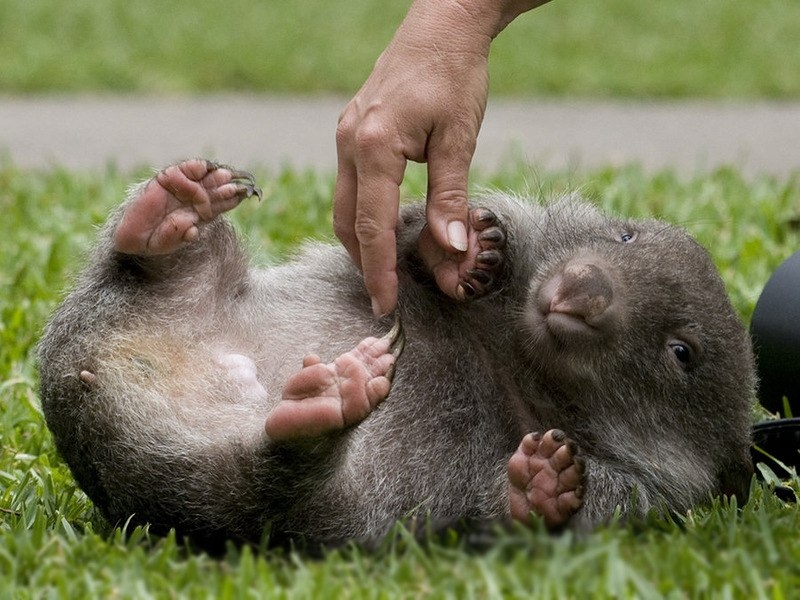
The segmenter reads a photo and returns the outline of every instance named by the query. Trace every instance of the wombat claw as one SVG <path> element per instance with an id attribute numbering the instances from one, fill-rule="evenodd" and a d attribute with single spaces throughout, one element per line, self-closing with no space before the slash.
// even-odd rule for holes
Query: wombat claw
<path id="1" fill-rule="evenodd" d="M 245 192 L 245 198 L 256 196 L 259 201 L 263 200 L 263 194 L 262 190 L 256 183 L 254 175 L 248 171 L 237 169 L 212 161 L 207 161 L 208 170 L 211 171 L 223 168 L 227 170 L 231 173 L 231 183 L 238 184 L 243 192 Z"/>
<path id="2" fill-rule="evenodd" d="M 394 357 L 395 361 L 386 373 L 386 378 L 392 383 L 397 362 L 405 347 L 405 335 L 399 311 L 395 311 L 395 319 L 392 327 L 383 338 L 389 341 L 391 353 Z"/>
<path id="3" fill-rule="evenodd" d="M 456 295 L 460 300 L 472 300 L 485 296 L 496 288 L 497 279 L 501 273 L 504 260 L 503 252 L 506 242 L 506 233 L 496 214 L 487 208 L 476 208 L 470 214 L 471 229 L 478 235 L 475 243 L 477 252 L 474 256 L 474 266 L 466 270 L 459 282 Z"/>

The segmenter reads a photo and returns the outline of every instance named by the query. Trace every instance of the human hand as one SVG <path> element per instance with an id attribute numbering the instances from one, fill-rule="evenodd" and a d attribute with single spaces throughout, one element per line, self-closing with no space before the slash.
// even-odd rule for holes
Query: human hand
<path id="1" fill-rule="evenodd" d="M 398 222 L 399 190 L 408 160 L 428 163 L 427 225 L 436 244 L 450 254 L 467 250 L 467 189 L 468 173 L 487 102 L 489 45 L 494 36 L 519 13 L 547 0 L 523 0 L 516 2 L 488 2 L 484 0 L 416 0 L 385 52 L 380 56 L 371 75 L 341 115 L 337 131 L 338 170 L 334 199 L 334 230 L 355 263 L 362 271 L 375 315 L 389 314 L 396 307 L 397 287 L 395 232 Z"/>

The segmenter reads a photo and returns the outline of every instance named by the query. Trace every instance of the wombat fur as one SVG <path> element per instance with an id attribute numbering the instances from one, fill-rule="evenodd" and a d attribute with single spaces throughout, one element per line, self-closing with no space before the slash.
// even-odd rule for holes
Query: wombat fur
<path id="1" fill-rule="evenodd" d="M 267 529 L 274 535 L 323 540 L 364 539 L 384 535 L 397 520 L 417 514 L 437 519 L 504 519 L 509 515 L 507 464 L 525 433 L 559 428 L 577 444 L 583 458 L 582 504 L 566 525 L 584 530 L 608 521 L 618 508 L 622 517 L 643 517 L 650 509 L 683 511 L 721 492 L 746 497 L 752 470 L 749 454 L 750 412 L 755 383 L 750 341 L 705 250 L 681 229 L 663 222 L 614 219 L 574 196 L 542 204 L 492 192 L 472 201 L 494 212 L 506 238 L 502 265 L 487 296 L 459 303 L 439 291 L 417 252 L 417 240 L 425 223 L 424 204 L 403 205 L 398 240 L 399 312 L 407 339 L 388 398 L 360 423 L 336 433 L 276 444 L 265 434 L 264 423 L 286 380 L 300 369 L 305 355 L 313 352 L 329 362 L 368 336 L 383 336 L 392 318 L 374 319 L 360 274 L 341 247 L 315 243 L 281 266 L 252 269 L 231 226 L 219 216 L 201 227 L 199 238 L 173 253 L 150 258 L 116 252 L 112 237 L 125 205 L 111 216 L 75 288 L 56 311 L 40 343 L 41 395 L 45 415 L 58 449 L 86 493 L 112 523 L 149 523 L 158 530 L 172 528 L 201 540 L 226 539 L 258 541 Z M 546 282 L 585 270 L 599 270 L 604 320 L 586 331 L 550 333 L 537 309 Z M 214 357 L 222 351 L 251 357 L 270 399 L 266 403 L 221 370 Z"/>

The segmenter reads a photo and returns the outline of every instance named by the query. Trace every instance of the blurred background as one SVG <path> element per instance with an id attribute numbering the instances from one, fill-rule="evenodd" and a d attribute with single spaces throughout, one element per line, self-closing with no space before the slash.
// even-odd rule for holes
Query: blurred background
<path id="1" fill-rule="evenodd" d="M 290 1 L 286 0 L 170 1 L 148 0 L 0 0 L 0 157 L 20 167 L 90 169 L 113 165 L 126 170 L 201 154 L 247 166 L 311 168 L 330 172 L 336 169 L 334 133 L 339 112 L 363 82 L 409 7 L 411 0 Z M 514 159 L 545 169 L 571 169 L 638 164 L 651 171 L 674 167 L 684 173 L 705 172 L 729 164 L 748 176 L 763 173 L 786 177 L 800 162 L 800 53 L 800 3 L 796 0 L 669 0 L 556 0 L 517 19 L 493 44 L 490 60 L 490 100 L 473 165 L 491 173 Z"/>
<path id="2" fill-rule="evenodd" d="M 0 0 L 0 94 L 32 94 L 74 92 L 101 92 L 163 94 L 191 94 L 229 91 L 351 95 L 360 85 L 411 3 L 407 0 L 349 0 L 343 3 L 318 0 L 244 0 L 179 2 L 154 0 Z M 517 19 L 498 39 L 492 49 L 491 84 L 494 95 L 614 98 L 794 99 L 800 97 L 800 4 L 797 0 L 702 0 L 557 0 Z"/>
<path id="3" fill-rule="evenodd" d="M 790 597 L 797 585 L 798 511 L 766 501 L 759 487 L 745 509 L 731 502 L 657 527 L 644 545 L 640 530 L 605 531 L 588 543 L 536 533 L 512 562 L 505 551 L 460 559 L 455 547 L 420 564 L 415 550 L 352 562 L 336 552 L 330 562 L 277 561 L 244 552 L 217 563 L 184 551 L 172 537 L 156 542 L 140 529 L 112 531 L 101 522 L 54 449 L 39 406 L 36 343 L 50 314 L 73 283 L 99 228 L 132 181 L 149 177 L 154 166 L 200 154 L 254 170 L 265 193 L 264 202 L 245 202 L 230 216 L 259 264 L 280 260 L 308 238 L 331 239 L 331 202 L 336 164 L 334 133 L 339 112 L 360 86 L 405 14 L 411 0 L 0 0 L 0 591 L 0 597 L 114 597 L 186 597 L 220 595 L 251 585 L 263 595 L 336 594 L 341 588 L 365 598 L 382 589 L 422 597 L 443 584 L 481 597 L 501 588 L 512 594 L 576 596 L 678 593 L 691 597 L 719 588 L 734 597 Z M 657 216 L 685 226 L 710 250 L 740 315 L 747 323 L 766 280 L 800 244 L 800 0 L 555 0 L 517 19 L 493 44 L 490 62 L 491 93 L 471 181 L 482 186 L 548 195 L 576 189 L 605 209 L 632 217 Z M 403 181 L 405 197 L 422 198 L 426 190 L 424 166 L 414 164 Z M 463 589 L 459 575 L 477 569 L 486 577 Z"/>

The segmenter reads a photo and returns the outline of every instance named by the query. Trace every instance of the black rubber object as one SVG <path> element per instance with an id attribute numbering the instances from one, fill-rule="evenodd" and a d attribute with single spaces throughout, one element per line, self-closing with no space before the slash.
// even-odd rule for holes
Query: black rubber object
<path id="1" fill-rule="evenodd" d="M 785 477 L 789 474 L 776 462 L 770 459 L 775 458 L 787 467 L 800 467 L 800 418 L 793 418 L 759 422 L 753 427 L 753 447 L 752 455 L 753 461 L 766 463 L 778 477 Z M 755 447 L 762 449 L 769 457 L 760 452 Z"/>
<path id="2" fill-rule="evenodd" d="M 750 329 L 754 344 L 760 382 L 759 387 L 759 401 L 769 412 L 780 412 L 784 417 L 783 398 L 787 398 L 792 416 L 800 416 L 800 250 L 779 266 L 767 282 L 755 307 Z"/>

